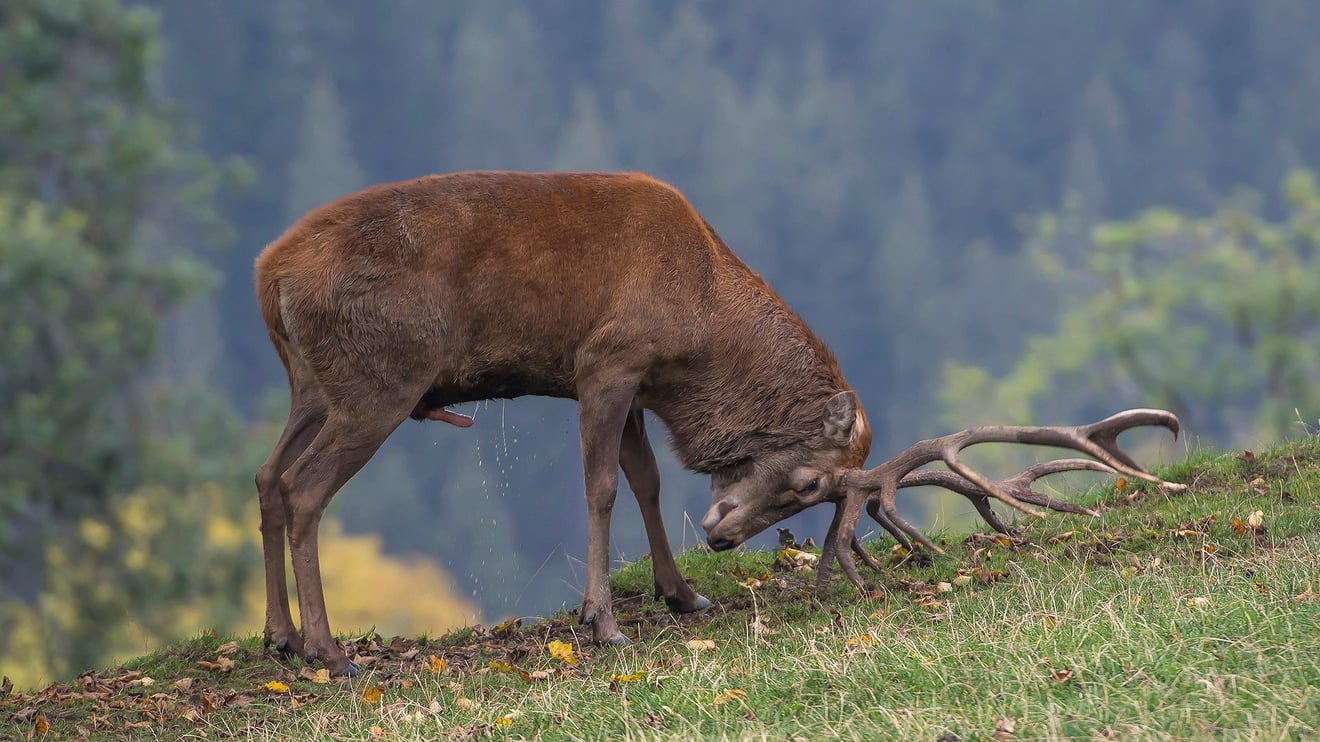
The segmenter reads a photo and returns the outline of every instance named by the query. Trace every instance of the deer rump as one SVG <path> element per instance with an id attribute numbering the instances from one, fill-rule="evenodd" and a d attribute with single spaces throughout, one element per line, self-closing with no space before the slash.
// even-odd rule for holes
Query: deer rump
<path id="1" fill-rule="evenodd" d="M 640 174 L 545 174 L 471 171 L 376 186 L 315 209 L 264 249 L 256 262 L 257 295 L 273 343 L 288 372 L 291 391 L 290 421 L 258 476 L 267 587 L 266 641 L 286 653 L 322 660 L 337 674 L 357 671 L 329 632 L 316 552 L 317 524 L 331 498 L 405 418 L 440 420 L 466 428 L 472 420 L 444 407 L 466 401 L 536 395 L 578 399 L 588 514 L 588 557 L 582 616 L 600 643 L 627 643 L 610 611 L 607 532 L 620 467 L 639 502 L 651 547 L 656 593 L 676 612 L 696 611 L 711 605 L 682 579 L 672 557 L 658 507 L 659 479 L 642 412 L 650 408 L 665 422 L 680 460 L 691 469 L 712 474 L 715 487 L 789 491 L 788 478 L 861 465 L 870 449 L 863 413 L 830 352 L 754 272 L 737 259 L 676 189 Z M 724 529 L 711 542 L 726 548 L 811 503 L 797 495 L 791 501 L 744 502 L 719 513 Z M 292 626 L 283 564 L 287 535 L 302 615 L 302 634 Z"/>

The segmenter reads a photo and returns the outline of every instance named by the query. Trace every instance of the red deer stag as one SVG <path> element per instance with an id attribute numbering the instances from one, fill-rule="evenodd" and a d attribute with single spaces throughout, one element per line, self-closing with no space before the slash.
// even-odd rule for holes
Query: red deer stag
<path id="1" fill-rule="evenodd" d="M 351 676 L 357 669 L 331 635 L 320 579 L 317 546 L 318 523 L 331 498 L 406 418 L 440 420 L 466 428 L 472 420 L 444 408 L 460 402 L 538 394 L 578 400 L 588 519 L 587 576 L 581 616 L 598 643 L 627 644 L 613 617 L 608 579 L 608 536 L 620 467 L 638 500 L 651 548 L 655 590 L 675 612 L 698 611 L 711 605 L 683 580 L 674 561 L 658 508 L 659 479 L 642 412 L 651 409 L 668 428 L 676 454 L 687 468 L 712 476 L 713 505 L 702 521 L 712 549 L 728 549 L 810 505 L 833 500 L 855 527 L 862 500 L 884 492 L 861 471 L 872 441 L 864 412 L 829 350 L 756 274 L 735 256 L 678 191 L 645 175 L 467 172 L 374 186 L 313 210 L 261 252 L 254 274 L 261 311 L 292 388 L 289 421 L 269 458 L 257 473 L 267 586 L 266 643 Z M 301 636 L 292 621 L 283 565 L 287 533 L 303 625 Z M 848 570 L 852 561 L 838 546 L 846 533 L 837 517 L 830 542 Z"/>

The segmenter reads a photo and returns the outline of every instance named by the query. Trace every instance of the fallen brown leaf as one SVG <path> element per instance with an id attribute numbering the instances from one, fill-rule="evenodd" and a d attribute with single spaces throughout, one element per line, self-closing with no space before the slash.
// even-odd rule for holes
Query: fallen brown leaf
<path id="1" fill-rule="evenodd" d="M 1002 740 L 1011 738 L 1014 734 L 1015 730 L 1015 720 L 1011 718 L 1001 718 L 996 723 L 992 735 L 995 739 Z"/>
<path id="2" fill-rule="evenodd" d="M 235 665 L 235 661 L 227 657 L 221 656 L 214 662 L 205 660 L 199 661 L 197 665 L 209 670 L 213 670 L 224 673 L 231 671 Z"/>
<path id="3" fill-rule="evenodd" d="M 514 632 L 520 627 L 522 622 L 521 618 L 513 617 L 499 624 L 492 629 L 492 634 L 506 634 Z"/>
<path id="4" fill-rule="evenodd" d="M 237 641 L 231 641 L 219 646 L 216 650 L 218 654 L 223 656 L 235 653 L 239 647 Z"/>

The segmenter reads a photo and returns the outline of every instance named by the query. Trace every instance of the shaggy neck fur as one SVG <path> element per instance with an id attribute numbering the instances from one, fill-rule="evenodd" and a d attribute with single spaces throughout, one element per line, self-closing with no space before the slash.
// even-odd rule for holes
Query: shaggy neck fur
<path id="1" fill-rule="evenodd" d="M 714 314 L 707 350 L 683 385 L 653 407 L 669 429 L 675 451 L 686 468 L 703 473 L 715 473 L 821 436 L 826 401 L 834 394 L 849 389 L 831 352 L 756 274 L 728 253 L 717 295 L 718 309 Z"/>

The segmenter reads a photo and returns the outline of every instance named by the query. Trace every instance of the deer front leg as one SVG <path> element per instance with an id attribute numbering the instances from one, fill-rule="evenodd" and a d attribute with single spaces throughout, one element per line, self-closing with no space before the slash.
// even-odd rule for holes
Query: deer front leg
<path id="1" fill-rule="evenodd" d="M 645 430 L 643 410 L 636 409 L 631 411 L 625 424 L 620 450 L 620 465 L 639 505 L 650 547 L 656 598 L 663 597 L 670 610 L 680 614 L 708 609 L 712 603 L 706 598 L 697 594 L 683 578 L 675 562 L 665 530 L 659 505 L 660 483 L 658 467 Z"/>
<path id="2" fill-rule="evenodd" d="M 602 384 L 579 380 L 580 424 L 588 518 L 587 572 L 581 617 L 581 622 L 592 625 L 593 639 L 597 644 L 624 645 L 632 642 L 619 631 L 612 609 L 609 582 L 609 540 L 612 509 L 617 492 L 621 442 L 624 426 L 636 389 L 636 382 Z"/>

